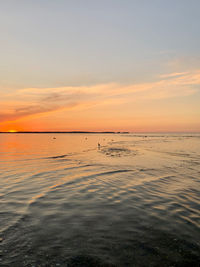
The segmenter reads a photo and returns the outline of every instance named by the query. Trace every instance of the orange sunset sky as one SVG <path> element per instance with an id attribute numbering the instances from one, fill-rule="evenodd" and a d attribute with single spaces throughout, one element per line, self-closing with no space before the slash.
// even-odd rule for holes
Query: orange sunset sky
<path id="1" fill-rule="evenodd" d="M 1 1 L 0 6 L 1 35 L 0 50 L 0 131 L 108 131 L 157 132 L 161 131 L 186 132 L 200 132 L 200 37 L 199 33 L 200 21 L 199 11 L 200 7 L 200 1 L 65 1 L 49 1 L 19 1 Z"/>

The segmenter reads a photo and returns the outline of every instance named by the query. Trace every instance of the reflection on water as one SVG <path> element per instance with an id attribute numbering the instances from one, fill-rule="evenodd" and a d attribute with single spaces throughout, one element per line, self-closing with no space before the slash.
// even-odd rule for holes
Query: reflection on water
<path id="1" fill-rule="evenodd" d="M 200 163 L 200 134 L 194 134 L 150 134 L 120 134 L 0 134 L 0 266 L 182 266 L 199 266 L 200 258 Z"/>

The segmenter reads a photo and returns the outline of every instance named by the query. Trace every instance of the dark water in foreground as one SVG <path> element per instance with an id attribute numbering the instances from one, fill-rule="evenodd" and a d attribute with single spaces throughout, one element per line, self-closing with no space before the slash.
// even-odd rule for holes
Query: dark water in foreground
<path id="1" fill-rule="evenodd" d="M 125 135 L 103 134 L 0 134 L 0 266 L 132 266 L 200 266 L 200 134 L 165 134 L 137 135 L 129 134 Z M 101 149 L 97 148 L 97 142 L 101 142 Z"/>

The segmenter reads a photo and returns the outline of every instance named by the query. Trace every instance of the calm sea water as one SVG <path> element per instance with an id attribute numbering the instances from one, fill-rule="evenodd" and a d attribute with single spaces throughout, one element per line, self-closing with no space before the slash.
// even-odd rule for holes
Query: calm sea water
<path id="1" fill-rule="evenodd" d="M 0 134 L 0 266 L 131 266 L 200 266 L 200 134 Z M 98 149 L 98 142 L 102 145 Z"/>

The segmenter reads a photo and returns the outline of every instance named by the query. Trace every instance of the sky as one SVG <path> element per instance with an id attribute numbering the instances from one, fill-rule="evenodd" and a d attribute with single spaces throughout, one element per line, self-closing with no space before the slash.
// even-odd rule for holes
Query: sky
<path id="1" fill-rule="evenodd" d="M 199 14 L 200 6 L 200 0 L 100 0 L 1 0 L 0 6 L 0 131 L 119 131 L 142 132 L 200 132 L 200 18 Z"/>

